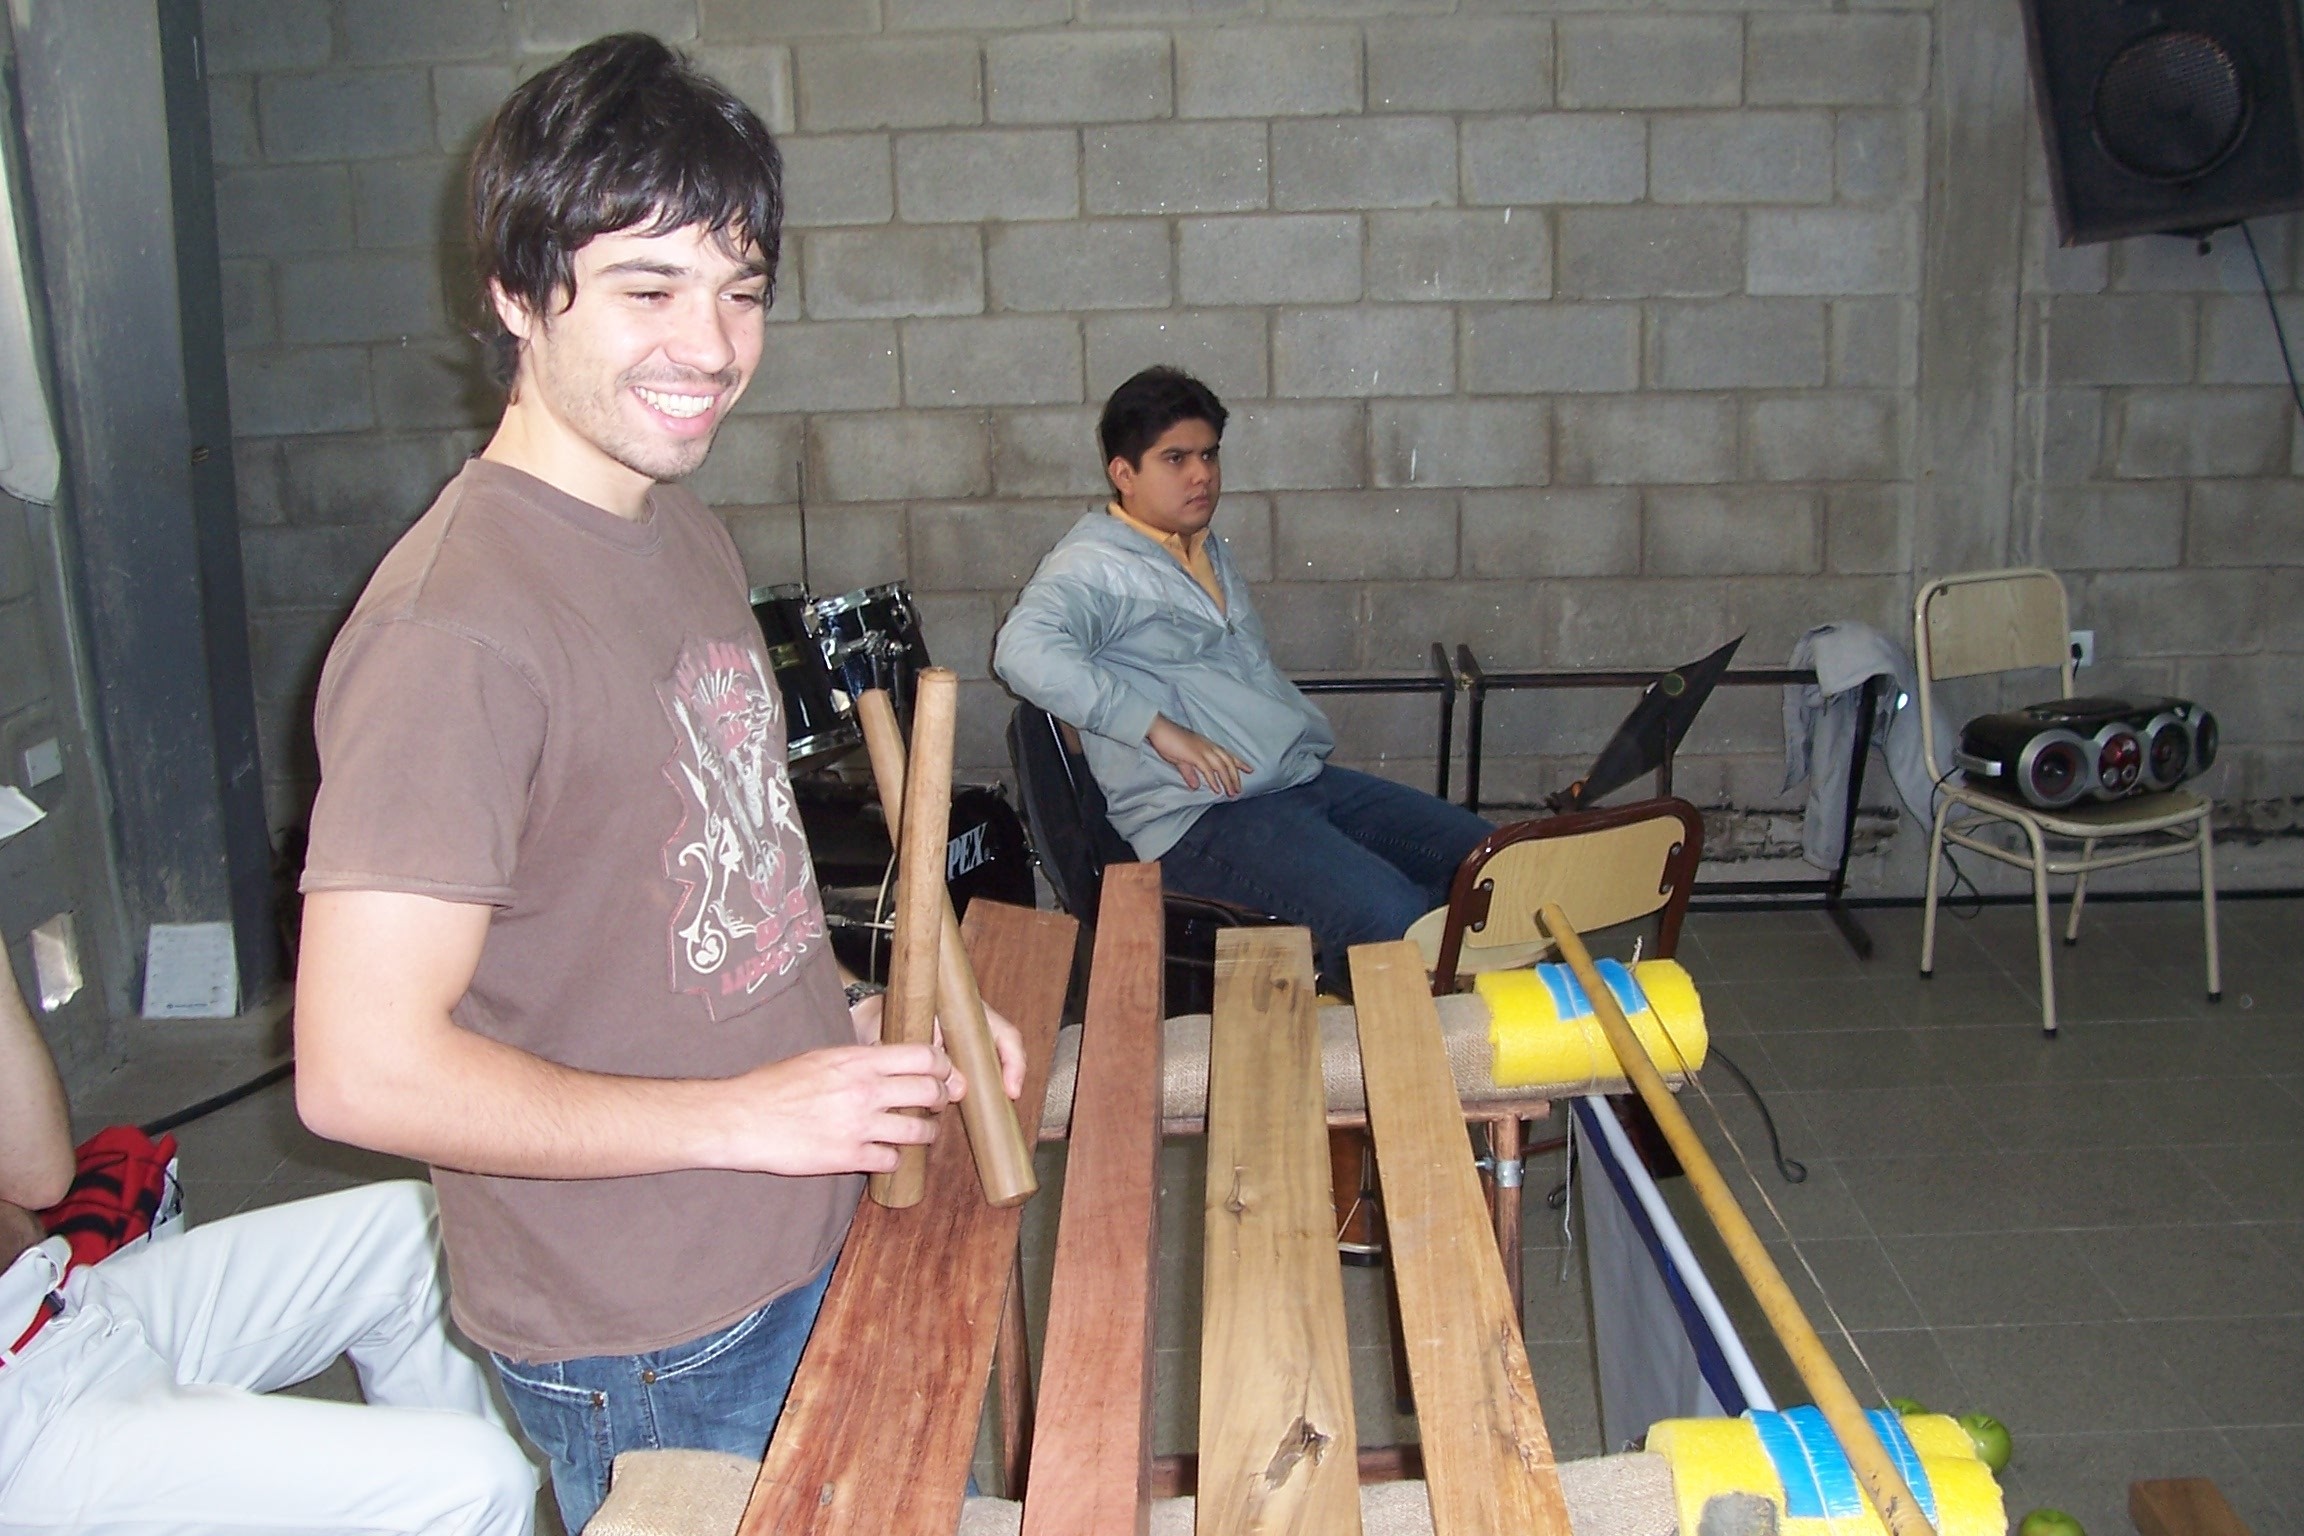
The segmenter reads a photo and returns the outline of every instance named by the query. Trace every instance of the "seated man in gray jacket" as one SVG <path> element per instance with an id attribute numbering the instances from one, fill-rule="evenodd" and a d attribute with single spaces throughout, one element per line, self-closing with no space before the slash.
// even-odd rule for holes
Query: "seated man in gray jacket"
<path id="1" fill-rule="evenodd" d="M 1273 664 L 1245 581 L 1223 541 L 1208 533 L 1221 490 L 1220 441 L 1228 411 L 1203 383 L 1176 369 L 1156 366 L 1128 379 L 1105 405 L 1098 436 L 1116 498 L 1106 511 L 1086 514 L 1044 558 L 998 633 L 994 669 L 1018 695 L 1077 728 L 1114 826 L 1143 860 L 1160 860 L 1169 889 L 1257 908 L 1313 930 L 1331 986 L 1343 984 L 1346 946 L 1400 937 L 1417 917 L 1443 903 L 1456 866 L 1492 826 L 1471 813 L 1411 788 L 1325 763 L 1336 741 L 1327 719 Z"/>

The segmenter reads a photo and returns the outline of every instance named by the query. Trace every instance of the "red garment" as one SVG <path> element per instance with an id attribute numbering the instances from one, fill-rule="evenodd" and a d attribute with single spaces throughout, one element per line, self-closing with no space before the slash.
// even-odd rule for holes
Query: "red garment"
<path id="1" fill-rule="evenodd" d="M 48 1234 L 66 1236 L 72 1248 L 71 1266 L 95 1263 L 149 1233 L 167 1190 L 170 1164 L 178 1153 L 175 1137 L 165 1133 L 155 1142 L 134 1126 L 111 1126 L 96 1133 L 76 1149 L 77 1171 L 66 1197 L 56 1205 L 38 1213 Z"/>

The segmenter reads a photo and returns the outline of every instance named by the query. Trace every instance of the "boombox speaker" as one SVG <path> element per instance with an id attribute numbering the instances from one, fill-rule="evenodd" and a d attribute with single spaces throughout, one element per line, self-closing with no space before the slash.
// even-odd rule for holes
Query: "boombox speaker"
<path id="1" fill-rule="evenodd" d="M 2153 232 L 2200 234 L 2253 216 L 2304 206 L 2304 56 L 2296 0 L 2021 0 L 2034 84 L 2061 237 L 2067 246 Z"/>

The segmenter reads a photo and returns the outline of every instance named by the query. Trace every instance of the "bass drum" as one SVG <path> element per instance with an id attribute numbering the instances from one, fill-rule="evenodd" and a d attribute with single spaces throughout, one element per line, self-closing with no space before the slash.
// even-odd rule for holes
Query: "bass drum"
<path id="1" fill-rule="evenodd" d="M 891 919 L 894 896 L 893 859 L 876 798 L 865 786 L 832 788 L 806 778 L 795 782 L 803 823 L 807 830 L 836 955 L 857 975 L 884 982 L 891 949 L 883 925 Z M 1022 821 L 998 787 L 962 786 L 953 791 L 944 870 L 956 912 L 962 914 L 978 896 L 1031 909 L 1037 903 L 1034 867 Z"/>
<path id="2" fill-rule="evenodd" d="M 1035 907 L 1037 894 L 1030 849 L 1020 817 L 999 787 L 967 786 L 954 791 L 946 856 L 946 876 L 956 911 L 964 915 L 969 902 L 978 896 L 1026 908 Z"/>
<path id="3" fill-rule="evenodd" d="M 874 687 L 888 692 L 900 719 L 909 722 L 916 674 L 931 664 L 915 604 L 903 584 L 890 583 L 810 603 L 810 617 L 842 708 L 853 710 L 855 698 Z"/>
<path id="4" fill-rule="evenodd" d="M 862 733 L 844 705 L 825 660 L 804 586 L 793 584 L 753 588 L 750 603 L 767 645 L 767 655 L 784 704 L 788 764 L 859 745 Z"/>

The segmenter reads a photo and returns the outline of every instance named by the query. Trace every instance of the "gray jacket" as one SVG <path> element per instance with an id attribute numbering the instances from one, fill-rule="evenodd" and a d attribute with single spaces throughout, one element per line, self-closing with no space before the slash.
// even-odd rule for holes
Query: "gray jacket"
<path id="1" fill-rule="evenodd" d="M 1930 767 L 1922 749 L 1914 666 L 1902 648 L 1875 629 L 1850 620 L 1810 628 L 1795 644 L 1788 666 L 1815 669 L 1819 683 L 1786 686 L 1784 698 L 1788 790 L 1807 778 L 1810 784 L 1803 833 L 1804 857 L 1817 868 L 1834 869 L 1842 851 L 1843 818 L 1863 683 L 1876 676 L 1890 679 L 1876 701 L 1872 746 L 1884 756 L 1899 795 L 1923 827 L 1932 826 L 1933 787 L 1950 763 Z"/>
<path id="2" fill-rule="evenodd" d="M 1155 753 L 1145 740 L 1156 713 L 1221 745 L 1250 765 L 1242 796 L 1293 787 L 1316 776 L 1335 742 L 1327 719 L 1273 664 L 1244 579 L 1221 538 L 1210 538 L 1209 553 L 1226 600 L 1224 612 L 1166 549 L 1104 510 L 1085 515 L 1046 555 L 1001 627 L 994 650 L 994 670 L 1017 695 L 1080 729 L 1089 766 L 1106 799 L 1112 825 L 1145 861 L 1164 855 L 1220 793 L 1186 788 L 1178 771 Z"/>

